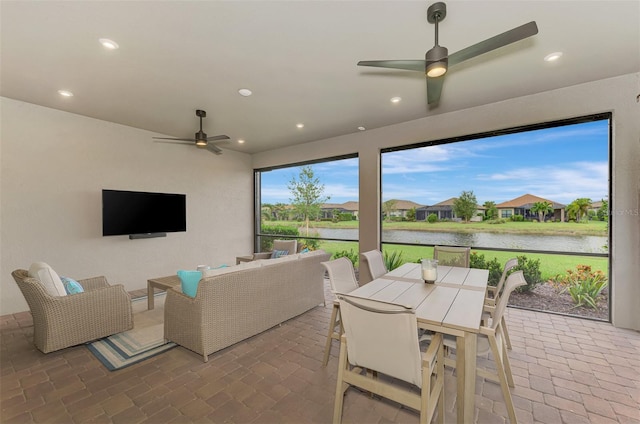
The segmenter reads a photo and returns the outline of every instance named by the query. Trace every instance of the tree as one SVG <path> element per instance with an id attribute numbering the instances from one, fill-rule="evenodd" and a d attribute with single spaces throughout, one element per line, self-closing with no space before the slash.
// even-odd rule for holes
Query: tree
<path id="1" fill-rule="evenodd" d="M 294 209 L 305 221 L 306 231 L 306 235 L 309 236 L 309 219 L 318 217 L 321 205 L 329 199 L 329 196 L 324 196 L 324 184 L 320 183 L 319 178 L 315 177 L 311 166 L 303 166 L 300 170 L 298 180 L 294 175 L 288 185 L 288 189 L 290 190 L 292 197 L 290 200 Z"/>
<path id="2" fill-rule="evenodd" d="M 391 212 L 396 209 L 395 208 L 397 201 L 393 199 L 383 202 L 382 207 L 384 216 L 389 223 L 391 220 Z"/>
<path id="3" fill-rule="evenodd" d="M 272 217 L 273 205 L 267 203 L 263 203 L 261 207 L 261 220 L 266 221 L 268 221 L 272 219 Z"/>
<path id="4" fill-rule="evenodd" d="M 609 213 L 609 208 L 608 201 L 603 199 L 602 200 L 602 204 L 600 208 L 598 209 L 597 213 L 597 217 L 599 221 L 608 221 Z"/>
<path id="5" fill-rule="evenodd" d="M 474 216 L 477 210 L 477 201 L 473 191 L 462 191 L 459 198 L 455 199 L 453 203 L 453 210 L 456 215 L 457 216 L 463 219 L 467 222 Z"/>
<path id="6" fill-rule="evenodd" d="M 272 210 L 276 220 L 280 221 L 282 220 L 286 220 L 286 218 L 287 206 L 283 203 L 277 203 L 273 205 Z"/>
<path id="7" fill-rule="evenodd" d="M 578 223 L 582 218 L 583 216 L 587 216 L 588 211 L 591 205 L 591 199 L 587 198 L 579 198 L 571 202 L 567 207 L 567 212 L 570 218 L 574 218 Z"/>
<path id="8" fill-rule="evenodd" d="M 416 207 L 409 209 L 406 214 L 406 218 L 408 222 L 409 221 L 414 222 L 416 219 Z"/>
<path id="9" fill-rule="evenodd" d="M 496 206 L 496 203 L 492 201 L 485 201 L 483 205 L 485 208 L 485 215 L 487 219 L 494 220 L 498 218 L 498 210 Z"/>
<path id="10" fill-rule="evenodd" d="M 539 217 L 539 222 L 544 222 L 545 216 L 549 213 L 553 212 L 553 209 L 552 204 L 546 201 L 541 201 L 543 202 L 535 202 L 532 207 L 531 210 L 532 213 L 537 213 Z"/>

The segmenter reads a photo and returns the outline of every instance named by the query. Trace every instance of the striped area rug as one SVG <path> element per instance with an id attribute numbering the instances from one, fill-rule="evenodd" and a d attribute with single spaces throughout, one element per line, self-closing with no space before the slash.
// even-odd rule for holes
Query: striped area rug
<path id="1" fill-rule="evenodd" d="M 162 353 L 176 346 L 173 342 L 166 343 L 164 339 L 164 303 L 165 295 L 161 294 L 155 298 L 155 309 L 147 310 L 147 297 L 132 301 L 134 316 L 134 329 L 113 335 L 87 344 L 88 349 L 111 371 L 115 371 L 137 363 Z"/>

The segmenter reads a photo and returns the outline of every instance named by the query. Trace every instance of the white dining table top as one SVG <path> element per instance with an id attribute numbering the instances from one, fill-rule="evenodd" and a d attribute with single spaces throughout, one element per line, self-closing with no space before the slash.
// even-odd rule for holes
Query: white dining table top
<path id="1" fill-rule="evenodd" d="M 448 329 L 453 329 L 477 333 L 479 331 L 488 277 L 488 270 L 438 266 L 438 278 L 435 284 L 426 284 L 421 278 L 420 264 L 404 264 L 404 265 L 360 287 L 348 295 L 352 296 L 401 304 L 414 308 L 419 323 L 428 326 L 443 327 L 443 333 Z"/>

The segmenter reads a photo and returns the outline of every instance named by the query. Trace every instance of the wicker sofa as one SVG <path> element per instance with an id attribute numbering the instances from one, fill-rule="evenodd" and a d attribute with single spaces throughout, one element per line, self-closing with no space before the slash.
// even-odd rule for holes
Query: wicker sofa
<path id="1" fill-rule="evenodd" d="M 320 263 L 329 259 L 331 255 L 321 250 L 303 254 L 291 255 L 278 259 L 260 260 L 237 265 L 200 280 L 196 296 L 192 298 L 182 293 L 179 287 L 167 291 L 165 306 L 164 335 L 166 339 L 202 355 L 206 363 L 210 354 L 253 336 L 324 303 L 323 269 Z"/>

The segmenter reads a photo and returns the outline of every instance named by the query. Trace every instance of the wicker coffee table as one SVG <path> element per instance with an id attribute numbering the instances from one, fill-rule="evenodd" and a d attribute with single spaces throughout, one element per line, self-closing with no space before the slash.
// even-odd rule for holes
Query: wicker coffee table
<path id="1" fill-rule="evenodd" d="M 148 297 L 148 310 L 154 309 L 154 287 L 165 291 L 181 284 L 181 279 L 176 275 L 172 275 L 174 276 L 170 276 L 148 279 L 147 283 Z"/>

